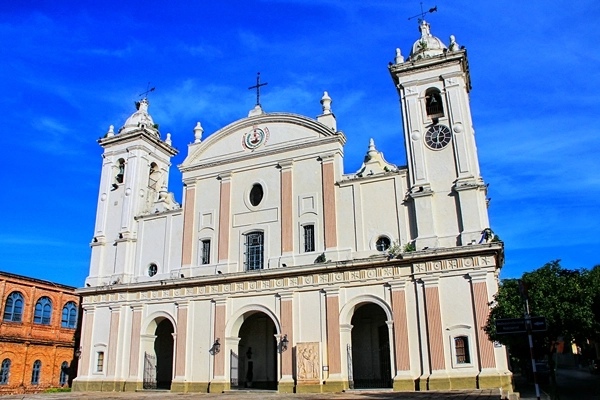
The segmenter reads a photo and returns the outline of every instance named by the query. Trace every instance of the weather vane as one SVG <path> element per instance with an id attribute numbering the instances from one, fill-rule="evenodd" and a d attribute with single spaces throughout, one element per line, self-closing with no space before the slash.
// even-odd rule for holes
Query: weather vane
<path id="1" fill-rule="evenodd" d="M 257 97 L 256 104 L 258 106 L 260 106 L 260 87 L 263 86 L 267 85 L 269 83 L 260 83 L 260 71 L 259 73 L 258 71 L 256 80 L 257 82 L 255 86 L 252 86 L 248 88 L 249 90 L 256 89 L 257 93 Z"/>
<path id="2" fill-rule="evenodd" d="M 437 6 L 434 7 L 429 9 L 428 11 L 423 11 L 423 4 L 424 3 L 420 2 L 421 13 L 418 14 L 414 16 L 408 18 L 408 20 L 415 19 L 413 18 L 421 17 L 418 19 L 419 23 L 423 20 L 424 20 L 424 16 L 428 13 L 438 12 L 437 11 Z"/>
<path id="3" fill-rule="evenodd" d="M 145 96 L 144 97 L 144 98 L 147 97 L 148 93 L 153 92 L 155 89 L 155 87 L 150 88 L 150 82 L 148 82 L 147 86 L 147 90 L 139 95 L 139 97 Z"/>

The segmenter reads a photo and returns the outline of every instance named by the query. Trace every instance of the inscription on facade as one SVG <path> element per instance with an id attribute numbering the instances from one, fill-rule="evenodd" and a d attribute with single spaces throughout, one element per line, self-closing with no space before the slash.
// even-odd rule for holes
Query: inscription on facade
<path id="1" fill-rule="evenodd" d="M 432 261 L 421 263 L 417 263 L 413 264 L 413 272 L 417 273 L 438 272 L 446 270 L 452 270 L 482 266 L 489 266 L 494 265 L 494 258 L 490 255 L 485 257 L 473 257 L 453 259 L 446 260 Z"/>

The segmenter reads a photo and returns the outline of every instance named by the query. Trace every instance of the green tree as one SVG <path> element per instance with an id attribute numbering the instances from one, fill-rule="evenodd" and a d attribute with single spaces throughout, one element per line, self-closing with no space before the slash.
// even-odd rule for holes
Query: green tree
<path id="1" fill-rule="evenodd" d="M 562 267 L 559 260 L 555 260 L 534 271 L 523 274 L 522 279 L 528 289 L 530 315 L 546 317 L 548 331 L 534 333 L 533 337 L 536 359 L 548 358 L 552 385 L 556 390 L 555 367 L 552 355 L 555 345 L 560 339 L 567 343 L 574 342 L 584 344 L 585 340 L 597 334 L 598 323 L 594 311 L 594 304 L 600 306 L 600 266 L 590 270 L 570 270 Z M 508 346 L 511 354 L 511 359 L 519 365 L 523 371 L 528 371 L 531 367 L 528 341 L 525 334 L 496 335 L 494 320 L 502 318 L 524 318 L 524 303 L 518 291 L 518 279 L 506 279 L 501 282 L 499 290 L 491 304 L 491 312 L 485 329 L 490 339 Z M 599 284 L 593 285 L 594 279 Z"/>

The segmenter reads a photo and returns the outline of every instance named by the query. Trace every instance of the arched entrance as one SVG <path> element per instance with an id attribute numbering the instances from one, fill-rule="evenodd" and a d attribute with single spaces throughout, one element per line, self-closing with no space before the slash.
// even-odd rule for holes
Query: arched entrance
<path id="1" fill-rule="evenodd" d="M 156 357 L 156 388 L 170 390 L 173 374 L 173 357 L 174 341 L 173 337 L 174 329 L 172 322 L 165 318 L 158 322 L 155 333 L 154 350 Z"/>
<path id="2" fill-rule="evenodd" d="M 277 365 L 277 346 L 276 337 L 277 331 L 273 320 L 267 315 L 261 312 L 247 313 L 239 330 L 238 359 L 238 364 L 237 371 L 239 388 L 250 388 L 276 390 L 278 382 Z M 233 375 L 236 371 L 232 369 Z"/>
<path id="3" fill-rule="evenodd" d="M 356 308 L 351 321 L 352 329 L 351 335 L 352 347 L 352 372 L 355 389 L 368 388 L 391 388 L 393 384 L 391 372 L 390 344 L 386 313 L 378 304 L 366 303 Z"/>

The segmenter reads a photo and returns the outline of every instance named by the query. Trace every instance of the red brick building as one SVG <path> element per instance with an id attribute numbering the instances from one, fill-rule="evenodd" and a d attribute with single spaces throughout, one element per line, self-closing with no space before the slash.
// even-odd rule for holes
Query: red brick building
<path id="1" fill-rule="evenodd" d="M 14 393 L 37 392 L 52 387 L 68 386 L 74 377 L 77 358 L 75 354 L 79 338 L 80 300 L 73 287 L 8 273 L 0 272 L 0 394 Z"/>

